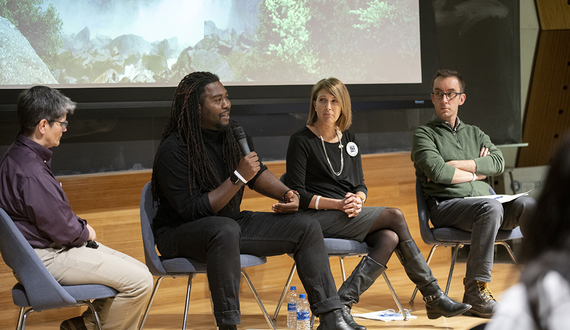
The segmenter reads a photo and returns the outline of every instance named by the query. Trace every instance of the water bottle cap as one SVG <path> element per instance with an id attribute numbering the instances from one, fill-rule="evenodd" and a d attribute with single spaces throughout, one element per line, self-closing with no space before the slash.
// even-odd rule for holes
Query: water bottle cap
<path id="1" fill-rule="evenodd" d="M 290 290 L 291 289 L 292 290 L 296 290 L 296 286 L 291 286 Z"/>
<path id="2" fill-rule="evenodd" d="M 300 294 L 299 297 L 300 298 L 302 299 L 306 297 L 305 294 Z"/>

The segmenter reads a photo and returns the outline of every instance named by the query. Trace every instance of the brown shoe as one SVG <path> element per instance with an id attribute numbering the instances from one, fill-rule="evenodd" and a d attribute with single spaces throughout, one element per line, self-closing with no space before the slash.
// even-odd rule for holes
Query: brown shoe
<path id="1" fill-rule="evenodd" d="M 87 330 L 82 316 L 79 316 L 63 321 L 60 326 L 60 330 Z"/>
<path id="2" fill-rule="evenodd" d="M 463 302 L 472 305 L 471 309 L 463 314 L 466 315 L 472 315 L 485 318 L 489 318 L 492 316 L 497 303 L 491 291 L 488 286 L 488 283 L 470 279 L 464 278 L 465 292 L 463 298 Z"/>

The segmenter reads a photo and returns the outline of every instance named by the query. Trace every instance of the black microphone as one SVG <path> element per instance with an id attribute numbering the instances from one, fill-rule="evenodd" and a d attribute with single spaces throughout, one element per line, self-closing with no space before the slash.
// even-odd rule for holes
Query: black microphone
<path id="1" fill-rule="evenodd" d="M 247 142 L 246 135 L 243 129 L 243 128 L 238 126 L 233 129 L 235 137 L 240 145 L 241 148 L 245 155 L 249 154 L 250 152 L 249 146 Z"/>

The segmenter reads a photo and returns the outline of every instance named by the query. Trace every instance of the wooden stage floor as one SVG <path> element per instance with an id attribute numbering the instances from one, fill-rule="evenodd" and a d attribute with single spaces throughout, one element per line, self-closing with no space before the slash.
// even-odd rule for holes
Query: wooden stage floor
<path id="1" fill-rule="evenodd" d="M 422 299 L 418 295 L 413 306 L 408 303 L 414 286 L 406 276 L 396 257 L 389 262 L 388 276 L 398 295 L 404 308 L 411 309 L 411 314 L 418 318 L 407 321 L 382 322 L 357 318 L 357 322 L 371 329 L 468 329 L 488 320 L 475 317 L 461 316 L 431 320 L 427 318 Z M 177 278 L 163 281 L 144 328 L 150 330 L 160 330 L 181 329 L 186 278 Z M 253 268 L 248 272 L 268 312 L 272 316 L 289 270 L 293 261 L 287 256 L 270 257 L 267 264 Z M 190 303 L 188 322 L 188 329 L 216 329 L 212 314 L 204 275 L 197 275 L 194 282 Z M 383 279 L 379 278 L 375 284 L 363 295 L 360 303 L 353 308 L 354 313 L 363 313 L 397 308 Z M 242 322 L 238 329 L 269 329 L 247 286 L 241 281 L 241 298 Z M 30 330 L 47 330 L 58 329 L 62 317 L 72 317 L 80 314 L 83 309 L 77 308 L 65 308 L 67 309 L 30 314 L 26 328 Z M 518 279 L 519 273 L 513 264 L 495 264 L 491 288 L 498 299 L 501 293 Z M 462 279 L 466 263 L 457 263 L 449 295 L 456 300 L 461 300 L 463 292 Z M 440 286 L 445 286 L 449 264 L 443 260 L 432 264 L 432 269 L 440 282 Z M 337 258 L 330 258 L 331 265 L 338 287 L 342 281 Z M 278 329 L 286 329 L 286 307 L 282 307 L 276 325 Z M 0 326 L 0 330 L 15 329 L 16 318 L 11 321 L 6 320 Z M 349 273 L 356 264 L 359 258 L 347 258 L 344 262 Z M 295 274 L 292 285 L 302 288 L 298 278 Z M 446 250 L 438 253 L 450 253 Z"/>

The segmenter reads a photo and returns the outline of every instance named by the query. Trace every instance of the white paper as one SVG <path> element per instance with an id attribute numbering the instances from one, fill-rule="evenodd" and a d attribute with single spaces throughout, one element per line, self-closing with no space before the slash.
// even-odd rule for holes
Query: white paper
<path id="1" fill-rule="evenodd" d="M 483 198 L 492 199 L 498 200 L 500 203 L 504 203 L 509 202 L 523 196 L 527 196 L 529 194 L 530 190 L 529 191 L 521 193 L 514 195 L 505 195 L 501 194 L 495 195 L 475 196 L 473 197 L 463 197 L 466 199 L 479 199 Z"/>
<path id="2" fill-rule="evenodd" d="M 404 319 L 403 315 L 398 312 L 397 314 L 394 310 L 390 309 L 388 310 L 380 311 L 361 314 L 353 314 L 354 317 L 358 317 L 362 318 L 382 321 L 386 322 L 393 321 L 403 321 Z M 404 309 L 404 312 L 407 316 L 407 320 L 418 318 L 410 314 L 410 310 Z"/>

